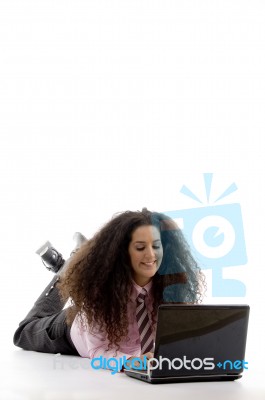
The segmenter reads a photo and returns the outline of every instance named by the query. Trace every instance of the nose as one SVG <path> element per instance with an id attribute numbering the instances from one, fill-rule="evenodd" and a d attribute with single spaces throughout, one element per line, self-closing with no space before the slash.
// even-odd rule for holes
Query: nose
<path id="1" fill-rule="evenodd" d="M 151 262 L 155 260 L 156 260 L 156 255 L 155 251 L 152 246 L 147 246 L 145 250 L 144 257 L 145 261 L 147 262 Z"/>

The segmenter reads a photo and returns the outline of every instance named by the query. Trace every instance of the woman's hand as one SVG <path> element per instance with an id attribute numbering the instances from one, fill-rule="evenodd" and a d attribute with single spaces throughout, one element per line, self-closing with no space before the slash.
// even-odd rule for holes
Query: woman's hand
<path id="1" fill-rule="evenodd" d="M 154 353 L 152 352 L 148 352 L 139 356 L 133 356 L 128 359 L 128 360 L 132 360 L 132 361 L 137 358 L 138 359 L 134 361 L 133 364 L 136 368 L 139 367 L 140 367 L 140 361 L 137 360 L 141 359 L 142 363 L 143 366 L 145 361 L 150 359 L 154 357 Z"/>
<path id="2" fill-rule="evenodd" d="M 139 356 L 133 356 L 128 359 L 128 360 L 132 360 L 136 358 L 140 359 L 139 358 L 143 361 L 144 361 L 144 357 L 147 357 L 145 358 L 149 359 L 154 357 L 154 353 L 150 352 L 148 352 Z"/>
<path id="3" fill-rule="evenodd" d="M 144 354 L 140 357 L 142 360 L 142 356 L 143 358 L 146 357 L 149 361 L 149 359 L 154 357 L 154 353 L 152 352 L 148 352 Z"/>

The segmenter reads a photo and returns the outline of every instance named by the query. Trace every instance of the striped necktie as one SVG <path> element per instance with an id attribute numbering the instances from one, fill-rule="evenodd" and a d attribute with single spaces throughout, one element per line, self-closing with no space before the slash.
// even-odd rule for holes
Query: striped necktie
<path id="1" fill-rule="evenodd" d="M 152 351 L 153 347 L 153 342 L 151 324 L 149 319 L 148 312 L 146 307 L 145 300 L 147 293 L 146 289 L 143 288 L 140 294 L 138 295 L 136 305 L 136 319 L 138 324 L 141 346 L 141 351 L 143 355 L 147 352 Z"/>

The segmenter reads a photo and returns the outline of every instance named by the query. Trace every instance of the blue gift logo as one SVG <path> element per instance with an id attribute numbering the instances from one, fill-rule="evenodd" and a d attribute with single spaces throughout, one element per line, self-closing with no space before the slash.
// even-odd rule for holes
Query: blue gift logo
<path id="1" fill-rule="evenodd" d="M 180 226 L 189 244 L 193 254 L 202 269 L 212 269 L 212 296 L 217 297 L 244 297 L 246 293 L 245 285 L 240 281 L 236 279 L 222 279 L 222 271 L 224 267 L 229 267 L 243 265 L 247 263 L 247 258 L 242 216 L 240 204 L 234 203 L 235 204 L 213 205 L 207 205 L 202 207 L 180 210 L 165 211 L 165 214 L 174 219 Z M 205 188 L 208 204 L 210 201 L 211 186 L 213 174 L 205 172 L 204 177 Z M 237 190 L 237 186 L 233 183 L 212 203 L 215 203 Z M 202 204 L 204 203 L 189 189 L 184 185 L 180 192 L 185 195 Z"/>

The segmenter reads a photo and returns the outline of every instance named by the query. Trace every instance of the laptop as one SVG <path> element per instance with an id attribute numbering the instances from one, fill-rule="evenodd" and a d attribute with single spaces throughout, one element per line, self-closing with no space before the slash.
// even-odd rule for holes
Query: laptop
<path id="1" fill-rule="evenodd" d="M 249 305 L 193 305 L 171 304 L 163 304 L 159 306 L 154 352 L 154 359 L 137 365 L 133 362 L 129 367 L 124 369 L 125 375 L 150 383 L 188 382 L 201 381 L 230 381 L 241 378 L 244 370 L 249 368 L 245 356 L 249 312 Z"/>

